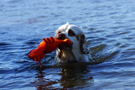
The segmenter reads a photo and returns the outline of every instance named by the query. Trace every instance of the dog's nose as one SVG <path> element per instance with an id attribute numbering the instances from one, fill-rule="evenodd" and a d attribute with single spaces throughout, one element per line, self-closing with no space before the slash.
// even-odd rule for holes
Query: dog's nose
<path id="1" fill-rule="evenodd" d="M 58 36 L 59 39 L 65 39 L 66 37 L 66 35 L 62 33 L 59 33 Z"/>

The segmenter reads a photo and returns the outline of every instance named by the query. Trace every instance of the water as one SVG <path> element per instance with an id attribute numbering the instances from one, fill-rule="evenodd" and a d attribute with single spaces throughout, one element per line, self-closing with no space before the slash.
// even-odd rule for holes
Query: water
<path id="1" fill-rule="evenodd" d="M 0 0 L 0 88 L 4 90 L 16 90 L 20 89 L 25 90 L 32 90 L 39 89 L 37 90 L 48 89 L 78 89 L 109 90 L 133 90 L 135 87 L 135 54 L 134 56 L 135 50 L 135 1 L 133 0 L 81 0 L 20 0 Z M 98 63 L 93 64 L 87 63 L 68 63 L 64 65 L 52 65 L 53 61 L 55 57 L 55 52 L 46 55 L 46 57 L 41 62 L 45 65 L 41 68 L 31 60 L 27 56 L 29 51 L 34 48 L 41 42 L 43 37 L 48 37 L 53 36 L 56 29 L 61 25 L 66 23 L 68 21 L 72 24 L 78 25 L 83 31 L 85 33 L 93 59 Z"/>

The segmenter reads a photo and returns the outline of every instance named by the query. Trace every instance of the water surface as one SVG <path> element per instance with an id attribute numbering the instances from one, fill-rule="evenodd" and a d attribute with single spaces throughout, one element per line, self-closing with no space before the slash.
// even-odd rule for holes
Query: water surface
<path id="1" fill-rule="evenodd" d="M 47 89 L 63 89 L 61 88 L 70 89 L 87 89 L 100 90 L 104 89 L 115 90 L 127 90 L 135 88 L 135 54 L 135 4 L 135 0 L 116 0 L 118 1 L 110 0 L 70 0 L 72 1 L 66 0 L 0 0 L 0 63 L 0 88 L 4 90 L 11 89 L 22 90 L 27 89 L 33 90 L 38 89 L 38 90 Z M 66 23 L 67 21 L 78 26 L 82 29 L 86 36 L 93 59 L 98 63 L 93 64 L 89 63 L 69 63 L 62 65 L 52 65 L 55 57 L 55 52 L 46 55 L 42 61 L 43 67 L 41 68 L 31 60 L 27 56 L 29 51 L 34 48 L 41 42 L 43 37 L 47 37 L 54 36 L 55 30 L 61 25 Z"/>

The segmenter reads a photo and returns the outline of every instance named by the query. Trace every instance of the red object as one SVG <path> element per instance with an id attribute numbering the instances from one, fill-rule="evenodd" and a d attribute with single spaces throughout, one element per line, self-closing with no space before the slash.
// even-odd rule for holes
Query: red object
<path id="1" fill-rule="evenodd" d="M 44 37 L 43 40 L 36 49 L 34 49 L 29 52 L 28 57 L 34 60 L 36 64 L 36 61 L 37 63 L 38 60 L 41 67 L 41 63 L 40 60 L 44 57 L 46 53 L 49 53 L 53 51 L 60 45 L 65 45 L 63 44 L 72 45 L 73 44 L 71 40 L 67 39 L 61 40 L 51 37 L 46 39 Z"/>

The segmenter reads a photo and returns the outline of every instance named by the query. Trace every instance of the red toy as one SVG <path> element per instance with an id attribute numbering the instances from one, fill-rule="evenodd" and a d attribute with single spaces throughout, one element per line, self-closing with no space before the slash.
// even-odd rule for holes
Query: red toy
<path id="1" fill-rule="evenodd" d="M 46 39 L 44 37 L 43 40 L 36 49 L 34 49 L 29 52 L 28 57 L 34 60 L 36 64 L 36 61 L 37 63 L 38 60 L 41 67 L 41 63 L 40 60 L 44 57 L 46 53 L 49 53 L 53 51 L 60 45 L 65 45 L 63 44 L 72 45 L 73 44 L 71 40 L 67 39 L 61 40 L 51 37 Z"/>

